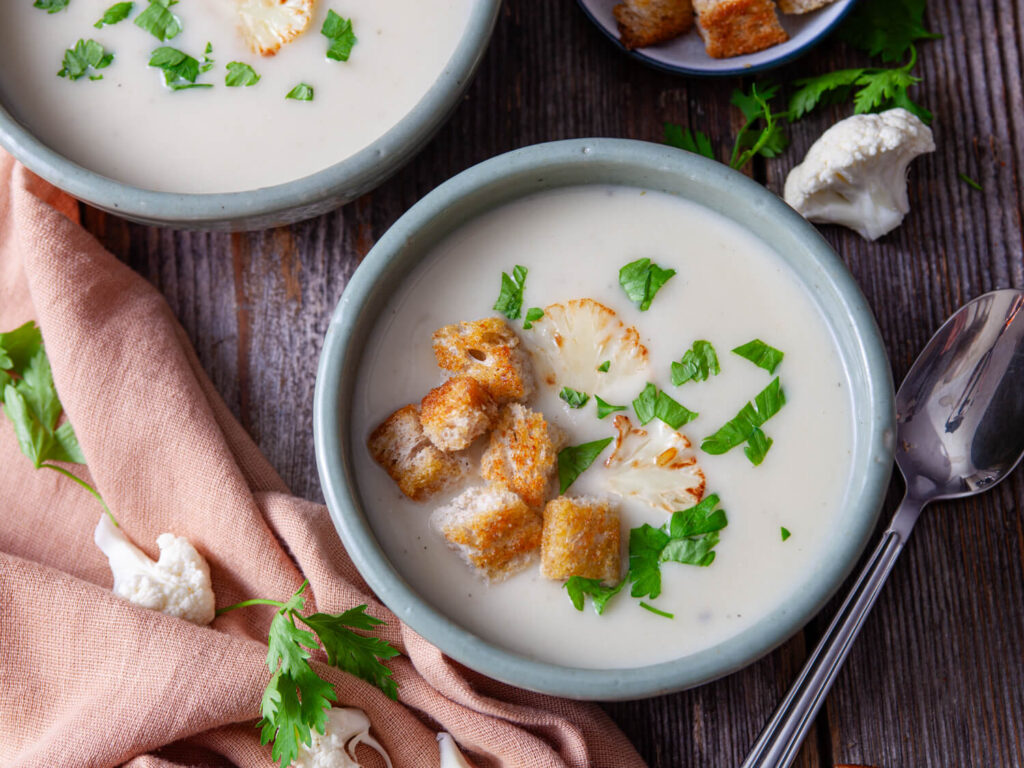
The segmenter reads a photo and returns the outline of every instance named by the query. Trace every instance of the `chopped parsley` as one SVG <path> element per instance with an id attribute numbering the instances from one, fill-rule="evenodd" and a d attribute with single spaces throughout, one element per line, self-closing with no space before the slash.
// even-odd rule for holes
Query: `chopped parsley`
<path id="1" fill-rule="evenodd" d="M 75 81 L 87 75 L 90 80 L 100 80 L 103 76 L 95 73 L 111 64 L 114 58 L 113 54 L 105 51 L 104 46 L 92 39 L 85 40 L 79 39 L 74 47 L 66 50 L 63 58 L 62 67 L 57 74 L 70 80 Z"/>
<path id="2" fill-rule="evenodd" d="M 165 84 L 173 90 L 180 90 L 199 87 L 212 87 L 212 84 L 195 82 L 201 70 L 201 66 L 198 60 L 182 51 L 169 46 L 160 46 L 152 52 L 149 62 L 149 66 L 161 69 L 163 73 Z"/>
<path id="3" fill-rule="evenodd" d="M 716 352 L 712 344 L 705 340 L 698 340 L 693 343 L 692 348 L 683 355 L 681 362 L 673 362 L 671 368 L 671 378 L 674 385 L 679 386 L 688 381 L 704 381 L 711 375 L 719 375 L 720 367 Z"/>
<path id="4" fill-rule="evenodd" d="M 571 576 L 564 585 L 576 610 L 583 611 L 585 596 L 590 594 L 594 608 L 598 616 L 602 614 L 609 600 L 619 592 L 627 582 L 625 578 L 613 587 L 605 586 L 600 580 L 587 578 L 579 576 Z"/>
<path id="5" fill-rule="evenodd" d="M 225 77 L 225 85 L 229 87 L 239 87 L 255 85 L 260 79 L 260 77 L 251 66 L 242 62 L 234 61 L 227 64 L 227 73 Z"/>
<path id="6" fill-rule="evenodd" d="M 525 282 L 528 271 L 526 267 L 516 264 L 510 277 L 507 273 L 502 272 L 499 296 L 493 308 L 494 310 L 502 313 L 510 320 L 520 319 L 521 315 Z"/>
<path id="7" fill-rule="evenodd" d="M 609 437 L 604 439 L 594 441 L 575 446 L 569 446 L 561 450 L 558 455 L 558 472 L 560 491 L 563 495 L 572 484 L 594 461 L 607 446 L 612 442 L 613 438 Z"/>
<path id="8" fill-rule="evenodd" d="M 289 91 L 285 98 L 288 99 L 303 101 L 312 101 L 314 97 L 314 91 L 312 86 L 304 83 L 300 83 Z"/>
<path id="9" fill-rule="evenodd" d="M 134 6 L 134 2 L 118 2 L 108 8 L 103 15 L 93 26 L 98 29 L 102 28 L 103 26 L 116 24 L 129 16 Z"/>
<path id="10" fill-rule="evenodd" d="M 627 406 L 610 404 L 605 401 L 599 396 L 595 394 L 595 400 L 597 408 L 597 415 L 599 419 L 603 419 L 612 413 L 620 411 L 626 410 Z"/>
<path id="11" fill-rule="evenodd" d="M 759 339 L 755 339 L 733 349 L 732 352 L 746 359 L 772 374 L 783 359 L 784 353 Z"/>
<path id="12" fill-rule="evenodd" d="M 777 376 L 769 385 L 756 396 L 754 401 L 746 403 L 738 414 L 712 435 L 703 439 L 701 446 L 702 450 L 713 455 L 723 454 L 732 448 L 744 443 L 750 439 L 755 430 L 777 413 L 785 403 L 785 396 Z"/>
<path id="13" fill-rule="evenodd" d="M 589 395 L 564 386 L 559 394 L 559 398 L 566 402 L 572 409 L 580 409 L 590 400 Z"/>
<path id="14" fill-rule="evenodd" d="M 45 10 L 50 14 L 56 13 L 66 8 L 71 0 L 36 0 L 33 4 L 34 7 L 40 9 Z"/>
<path id="15" fill-rule="evenodd" d="M 600 372 L 608 372 L 610 368 L 610 360 L 606 360 L 596 369 Z"/>
<path id="16" fill-rule="evenodd" d="M 648 258 L 641 258 L 626 265 L 620 269 L 619 276 L 620 284 L 631 301 L 635 303 L 642 312 L 648 310 L 654 297 L 664 284 L 677 272 L 673 269 L 665 269 L 655 264 Z"/>
<path id="17" fill-rule="evenodd" d="M 964 183 L 973 189 L 980 192 L 985 190 L 979 182 L 972 178 L 961 172 L 962 173 L 958 173 L 958 178 Z"/>
<path id="18" fill-rule="evenodd" d="M 199 73 L 205 73 L 212 69 L 214 65 L 214 61 L 212 57 L 213 48 L 212 43 L 208 42 L 204 50 L 204 54 L 200 64 Z"/>
<path id="19" fill-rule="evenodd" d="M 664 122 L 664 142 L 671 146 L 712 159 L 716 159 L 709 136 L 698 130 L 691 132 L 690 128 L 684 129 L 680 125 L 668 122 Z"/>
<path id="20" fill-rule="evenodd" d="M 744 449 L 744 453 L 753 465 L 757 466 L 761 464 L 773 443 L 773 439 L 767 436 L 759 427 L 755 427 Z"/>
<path id="21" fill-rule="evenodd" d="M 791 536 L 791 532 L 785 527 L 780 527 L 781 537 L 781 541 L 785 541 Z"/>
<path id="22" fill-rule="evenodd" d="M 658 391 L 654 384 L 648 383 L 640 394 L 633 402 L 633 408 L 642 426 L 657 418 L 676 430 L 699 415 L 689 410 L 662 391 Z"/>
<path id="23" fill-rule="evenodd" d="M 674 614 L 660 610 L 643 601 L 639 602 L 640 607 L 652 613 L 665 618 L 674 619 Z"/>
<path id="24" fill-rule="evenodd" d="M 527 310 L 524 321 L 523 326 L 524 329 L 531 329 L 534 322 L 538 321 L 544 317 L 544 311 L 540 308 L 534 307 Z"/>
<path id="25" fill-rule="evenodd" d="M 135 25 L 148 32 L 161 41 L 170 40 L 179 34 L 182 30 L 181 20 L 169 8 L 176 4 L 179 0 L 149 0 L 149 5 L 134 20 Z"/>
<path id="26" fill-rule="evenodd" d="M 340 61 L 348 61 L 351 51 L 357 40 L 353 30 L 351 20 L 342 17 L 333 10 L 329 10 L 321 29 L 321 34 L 328 38 L 330 42 L 326 55 L 330 59 Z"/>

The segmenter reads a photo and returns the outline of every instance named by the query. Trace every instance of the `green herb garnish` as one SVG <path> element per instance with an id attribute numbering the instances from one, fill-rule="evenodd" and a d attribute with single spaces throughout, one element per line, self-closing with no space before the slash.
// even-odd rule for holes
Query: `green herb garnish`
<path id="1" fill-rule="evenodd" d="M 261 78 L 250 65 L 242 62 L 234 61 L 227 64 L 227 73 L 225 77 L 225 85 L 229 87 L 239 87 L 255 85 Z"/>
<path id="2" fill-rule="evenodd" d="M 930 32 L 923 26 L 923 17 L 927 0 L 861 0 L 844 22 L 840 29 L 840 37 L 846 42 L 874 56 L 880 56 L 884 62 L 899 61 L 917 40 L 939 39 L 943 35 Z"/>
<path id="3" fill-rule="evenodd" d="M 564 386 L 559 394 L 559 398 L 566 402 L 572 409 L 580 409 L 590 400 L 589 395 Z"/>
<path id="4" fill-rule="evenodd" d="M 134 2 L 118 2 L 108 8 L 103 15 L 93 26 L 98 29 L 106 25 L 113 25 L 123 20 L 129 16 L 134 6 Z"/>
<path id="5" fill-rule="evenodd" d="M 600 372 L 608 372 L 610 369 L 610 360 L 606 360 L 596 369 Z"/>
<path id="6" fill-rule="evenodd" d="M 648 310 L 654 297 L 663 285 L 677 272 L 673 269 L 665 269 L 655 264 L 648 258 L 641 258 L 626 265 L 619 270 L 619 282 L 629 298 L 643 311 Z"/>
<path id="7" fill-rule="evenodd" d="M 784 356 L 784 353 L 759 339 L 755 339 L 733 349 L 732 352 L 748 360 L 772 375 Z"/>
<path id="8" fill-rule="evenodd" d="M 696 418 L 699 414 L 691 411 L 676 401 L 664 392 L 659 392 L 654 384 L 648 383 L 640 394 L 633 402 L 633 407 L 641 425 L 645 425 L 653 419 L 657 418 L 675 429 Z"/>
<path id="9" fill-rule="evenodd" d="M 351 51 L 357 40 L 352 28 L 351 20 L 342 17 L 333 10 L 329 10 L 321 29 L 321 34 L 328 38 L 330 42 L 326 55 L 330 59 L 340 61 L 348 61 Z"/>
<path id="10" fill-rule="evenodd" d="M 780 529 L 782 541 L 786 541 L 791 535 L 791 533 L 786 527 L 781 527 Z"/>
<path id="11" fill-rule="evenodd" d="M 181 20 L 169 10 L 171 6 L 177 4 L 178 0 L 149 0 L 149 5 L 134 19 L 134 24 L 150 33 L 160 41 L 170 40 L 178 35 L 182 30 Z"/>
<path id="12" fill-rule="evenodd" d="M 212 84 L 205 83 L 199 84 L 195 82 L 200 72 L 201 65 L 197 59 L 176 48 L 165 46 L 157 47 L 152 53 L 148 65 L 162 70 L 165 82 L 172 90 L 180 90 L 199 87 L 212 87 Z"/>
<path id="13" fill-rule="evenodd" d="M 730 102 L 740 109 L 747 121 L 737 135 L 729 164 L 733 169 L 742 169 L 757 155 L 769 158 L 776 157 L 784 151 L 790 142 L 783 128 L 783 120 L 787 117 L 787 112 L 775 112 L 771 104 L 779 89 L 778 85 L 768 85 L 752 83 L 748 94 L 734 89 Z"/>
<path id="14" fill-rule="evenodd" d="M 288 99 L 303 101 L 312 101 L 314 97 L 314 91 L 312 86 L 304 83 L 300 83 L 289 91 L 285 98 Z"/>
<path id="15" fill-rule="evenodd" d="M 626 410 L 626 406 L 622 405 L 613 405 L 606 402 L 599 396 L 595 394 L 595 399 L 597 410 L 597 416 L 599 419 L 603 419 L 612 413 L 620 411 Z"/>
<path id="16" fill-rule="evenodd" d="M 973 189 L 980 192 L 984 190 L 982 186 L 979 182 L 972 178 L 961 172 L 962 173 L 958 173 L 958 178 L 963 182 Z"/>
<path id="17" fill-rule="evenodd" d="M 753 465 L 757 466 L 761 464 L 773 443 L 773 439 L 766 436 L 764 432 L 757 426 L 753 431 L 744 448 L 744 453 Z"/>
<path id="18" fill-rule="evenodd" d="M 50 15 L 65 9 L 71 0 L 36 0 L 33 4 L 34 7 L 39 9 L 46 10 Z"/>
<path id="19" fill-rule="evenodd" d="M 544 311 L 540 308 L 535 307 L 527 310 L 524 321 L 523 326 L 524 329 L 530 329 L 533 327 L 533 323 L 543 318 L 544 316 Z"/>
<path id="20" fill-rule="evenodd" d="M 578 576 L 571 576 L 564 585 L 574 606 L 579 611 L 583 611 L 585 595 L 590 595 L 594 609 L 598 616 L 602 614 L 609 600 L 619 592 L 627 582 L 625 578 L 613 587 L 605 586 L 600 580 L 586 578 Z"/>
<path id="21" fill-rule="evenodd" d="M 112 63 L 114 55 L 105 51 L 104 46 L 92 39 L 87 40 L 79 39 L 74 47 L 65 51 L 61 69 L 57 74 L 74 82 L 88 74 L 90 80 L 100 80 L 104 76 L 90 73 L 107 67 Z"/>
<path id="22" fill-rule="evenodd" d="M 683 355 L 681 362 L 673 362 L 671 368 L 671 380 L 674 385 L 679 386 L 688 381 L 704 381 L 711 375 L 717 375 L 721 372 L 716 352 L 712 344 L 705 340 L 698 340 L 693 343 L 692 348 Z"/>
<path id="23" fill-rule="evenodd" d="M 643 601 L 639 602 L 640 607 L 652 613 L 665 618 L 674 619 L 674 614 L 660 610 Z"/>
<path id="24" fill-rule="evenodd" d="M 510 277 L 507 273 L 502 272 L 499 296 L 493 308 L 494 310 L 502 313 L 510 320 L 520 319 L 523 300 L 525 281 L 528 271 L 526 267 L 516 264 Z"/>
<path id="25" fill-rule="evenodd" d="M 678 124 L 668 122 L 664 124 L 664 142 L 671 146 L 712 159 L 716 159 L 710 139 L 706 134 L 698 130 L 691 132 L 690 128 L 684 129 Z"/>
<path id="26" fill-rule="evenodd" d="M 212 57 L 213 48 L 212 43 L 208 42 L 205 48 L 203 57 L 200 63 L 199 72 L 204 73 L 212 69 L 214 65 L 214 61 Z"/>
<path id="27" fill-rule="evenodd" d="M 754 401 L 745 404 L 736 417 L 728 422 L 716 432 L 702 441 L 701 447 L 705 452 L 715 455 L 722 454 L 750 439 L 755 430 L 778 412 L 785 403 L 785 396 L 777 376 L 769 385 L 756 396 Z"/>
<path id="28" fill-rule="evenodd" d="M 573 483 L 593 462 L 614 439 L 610 437 L 575 446 L 570 446 L 562 449 L 558 455 L 558 471 L 560 490 L 563 494 Z"/>

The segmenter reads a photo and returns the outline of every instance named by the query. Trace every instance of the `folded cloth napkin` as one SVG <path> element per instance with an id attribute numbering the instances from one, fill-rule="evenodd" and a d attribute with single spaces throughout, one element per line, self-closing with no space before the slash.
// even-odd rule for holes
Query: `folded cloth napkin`
<path id="1" fill-rule="evenodd" d="M 384 622 L 379 633 L 402 652 L 389 663 L 400 688 L 397 704 L 370 685 L 317 660 L 317 672 L 334 686 L 340 706 L 361 707 L 398 768 L 438 765 L 437 730 L 449 731 L 479 768 L 494 766 L 628 768 L 644 763 L 600 708 L 523 691 L 482 677 L 453 662 L 397 620 L 371 593 L 349 560 L 323 506 L 293 497 L 228 410 L 199 364 L 186 335 L 159 294 L 79 227 L 77 204 L 0 152 L 0 330 L 7 331 L 33 318 L 41 328 L 58 392 L 87 459 L 87 473 L 134 542 L 155 557 L 155 538 L 165 530 L 188 538 L 209 561 L 218 607 L 253 597 L 287 598 L 308 578 L 311 586 L 307 608 L 336 613 L 364 602 Z M 272 765 L 269 747 L 259 744 L 259 704 L 268 679 L 266 634 L 274 609 L 262 606 L 226 613 L 207 628 L 138 607 L 114 595 L 108 562 L 91 540 L 102 509 L 83 489 L 52 471 L 38 470 L 20 453 L 10 422 L 0 418 L 0 763 L 6 766 L 79 766 Z M 381 765 L 372 750 L 359 748 L 363 766 Z"/>

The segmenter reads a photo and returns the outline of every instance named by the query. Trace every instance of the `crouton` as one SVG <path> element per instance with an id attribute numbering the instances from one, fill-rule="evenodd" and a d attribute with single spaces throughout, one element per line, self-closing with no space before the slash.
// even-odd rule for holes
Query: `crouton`
<path id="1" fill-rule="evenodd" d="M 607 500 L 590 497 L 569 498 L 563 496 L 549 502 L 543 511 L 543 530 L 541 550 L 541 574 L 547 579 L 564 580 L 574 576 L 600 580 L 607 585 L 615 585 L 620 579 L 620 520 L 618 512 Z"/>
<path id="2" fill-rule="evenodd" d="M 406 496 L 418 502 L 425 499 L 462 477 L 466 469 L 466 461 L 446 454 L 435 447 L 423 432 L 417 409 L 414 405 L 407 405 L 393 413 L 373 431 L 368 440 L 368 447 L 372 456 L 388 473 Z"/>
<path id="3" fill-rule="evenodd" d="M 538 509 L 544 505 L 557 465 L 557 452 L 564 440 L 561 431 L 547 423 L 543 415 L 514 402 L 503 409 L 492 432 L 489 445 L 482 458 L 480 473 L 486 479 L 505 486 L 519 495 L 531 507 Z"/>
<path id="4" fill-rule="evenodd" d="M 443 327 L 433 334 L 433 349 L 440 367 L 453 373 L 467 375 L 479 381 L 499 404 L 527 397 L 533 390 L 532 372 L 525 351 L 521 348 L 519 336 L 500 318 L 493 317 L 471 322 L 463 322 Z"/>
<path id="5" fill-rule="evenodd" d="M 708 55 L 715 58 L 726 58 L 758 51 L 786 41 L 789 37 L 780 24 L 774 3 L 770 0 L 694 0 L 698 29 L 704 40 Z"/>
<path id="6" fill-rule="evenodd" d="M 803 14 L 816 10 L 834 2 L 834 0 L 778 0 L 779 9 L 785 14 Z"/>
<path id="7" fill-rule="evenodd" d="M 478 574 L 491 581 L 501 580 L 522 569 L 534 559 L 541 543 L 542 532 L 540 515 L 530 508 L 514 493 L 500 486 L 469 488 L 446 505 L 434 510 L 429 522 Z"/>
<path id="8" fill-rule="evenodd" d="M 468 376 L 457 376 L 430 391 L 422 400 L 420 408 L 420 422 L 426 435 L 437 448 L 447 452 L 465 449 L 478 437 L 488 431 L 498 416 L 498 407 L 482 384 Z"/>
<path id="9" fill-rule="evenodd" d="M 693 25 L 693 8 L 691 0 L 626 0 L 613 8 L 613 14 L 617 22 L 622 44 L 628 49 L 650 46 L 672 39 L 690 30 Z"/>

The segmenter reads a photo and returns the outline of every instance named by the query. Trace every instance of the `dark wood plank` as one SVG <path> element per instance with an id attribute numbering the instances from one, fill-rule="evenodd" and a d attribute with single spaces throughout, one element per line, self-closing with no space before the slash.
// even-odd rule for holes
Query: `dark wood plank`
<path id="1" fill-rule="evenodd" d="M 318 354 L 331 312 L 361 256 L 404 210 L 441 181 L 483 159 L 529 143 L 578 136 L 617 136 L 661 141 L 663 120 L 678 122 L 710 133 L 720 157 L 726 158 L 741 117 L 728 106 L 728 92 L 740 82 L 687 80 L 652 71 L 616 53 L 570 1 L 509 0 L 483 67 L 452 120 L 417 158 L 382 187 L 334 213 L 288 228 L 252 234 L 208 235 L 147 229 L 86 209 L 85 224 L 112 250 L 164 292 L 222 395 L 296 493 L 320 500 L 311 437 L 312 390 Z M 846 761 L 889 766 L 1012 766 L 1024 764 L 1024 532 L 1017 509 L 1024 498 L 1024 482 L 1019 477 L 983 499 L 937 507 L 926 515 L 844 671 L 814 734 L 797 763 L 808 768 Z M 898 379 L 942 319 L 966 299 L 993 287 L 1024 285 L 1020 175 L 1024 162 L 1024 127 L 1013 118 L 1024 113 L 1021 79 L 1021 0 L 932 0 L 932 22 L 947 38 L 921 47 L 922 101 L 936 112 L 937 154 L 916 162 L 911 178 L 912 213 L 901 230 L 873 245 L 835 227 L 823 230 L 859 281 L 879 321 Z M 737 765 L 834 610 L 829 607 L 808 629 L 752 667 L 718 682 L 682 694 L 606 706 L 652 766 Z M 756 163 L 751 173 L 779 192 L 787 172 L 824 128 L 848 112 L 834 107 L 792 127 L 792 151 L 778 160 Z M 829 42 L 780 73 L 782 80 L 866 61 L 840 44 Z M 955 179 L 960 170 L 984 183 L 985 193 L 977 193 Z M 899 496 L 894 482 L 889 509 Z"/>

